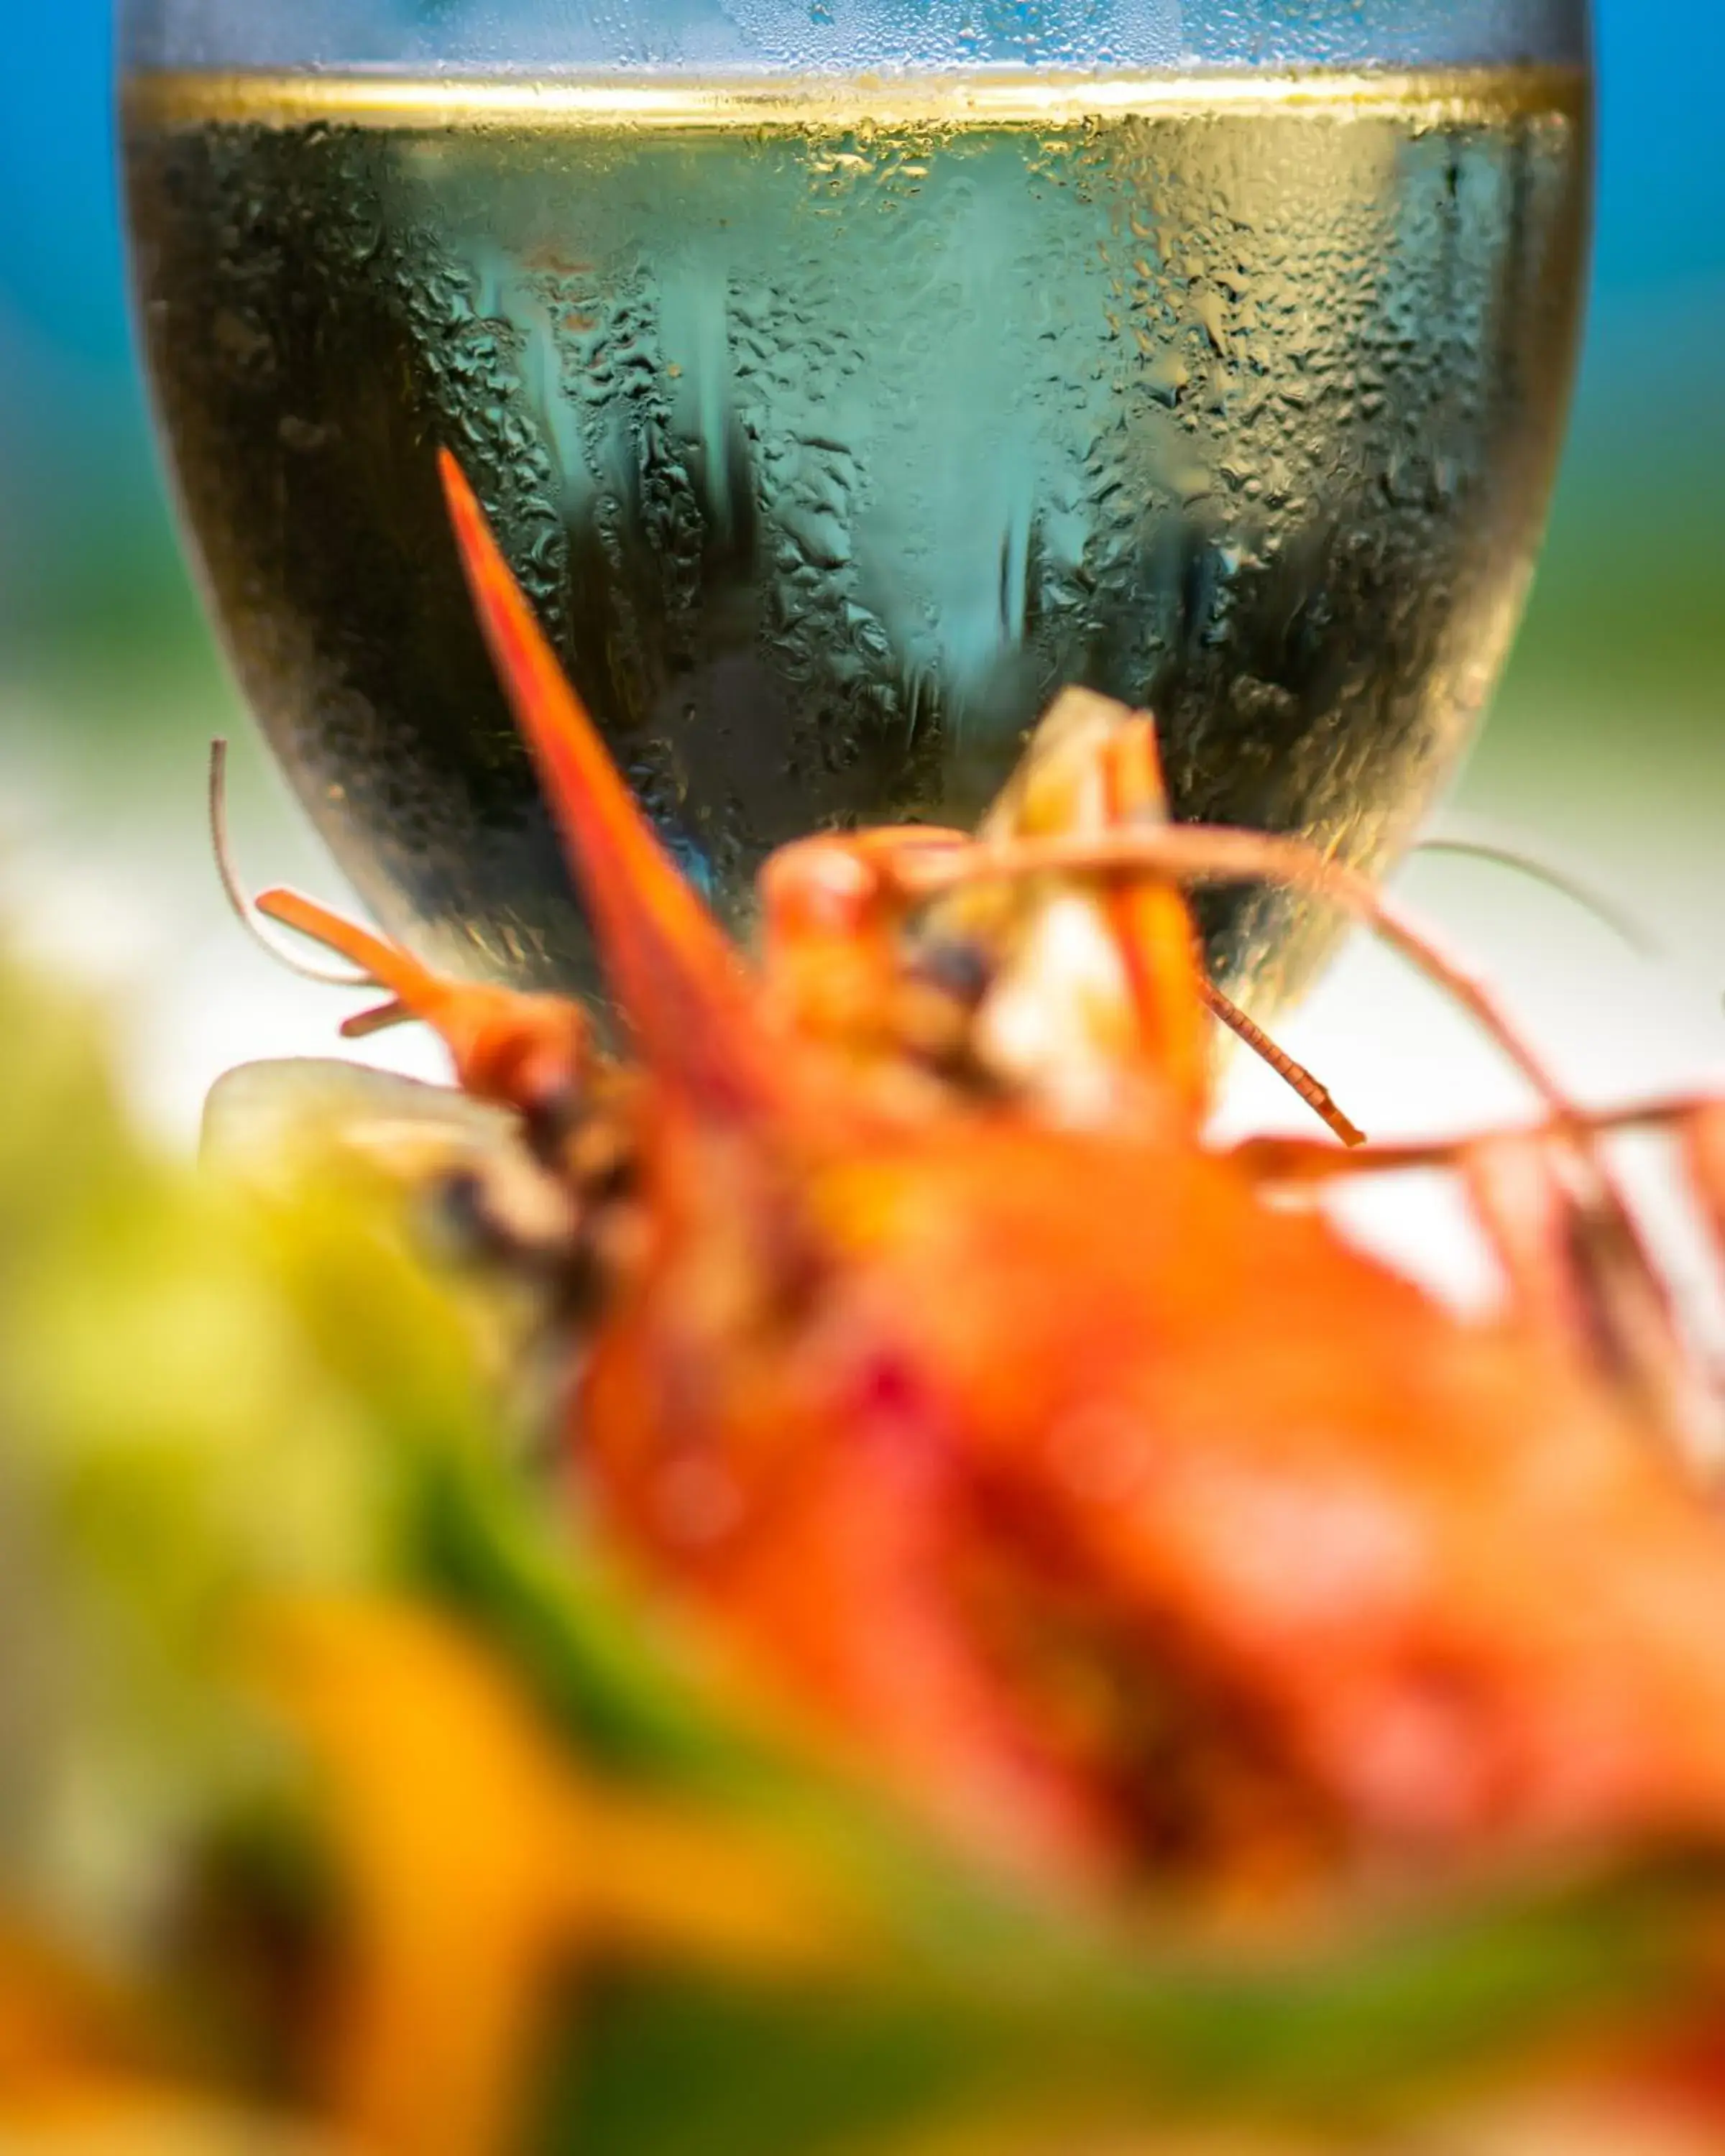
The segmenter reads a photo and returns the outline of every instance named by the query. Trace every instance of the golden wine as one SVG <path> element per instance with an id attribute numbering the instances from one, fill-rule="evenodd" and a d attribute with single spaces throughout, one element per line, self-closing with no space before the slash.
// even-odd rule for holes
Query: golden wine
<path id="1" fill-rule="evenodd" d="M 467 608 L 435 493 L 434 446 L 457 451 L 619 760 L 692 875 L 735 910 L 765 849 L 819 825 L 974 813 L 1012 764 L 1026 726 L 1057 687 L 1077 680 L 1158 711 L 1180 813 L 1308 832 L 1366 864 L 1392 853 L 1464 742 L 1504 654 L 1539 531 L 1570 376 L 1586 216 L 1589 116 L 1579 75 L 1530 69 L 1449 75 L 918 78 L 847 84 L 157 75 L 132 80 L 125 105 L 141 320 L 182 500 L 242 680 L 288 771 L 350 872 L 387 920 L 456 963 L 524 978 L 568 978 L 583 962 L 580 921 Z M 1282 901 L 1235 893 L 1209 916 L 1217 968 L 1271 1003 L 1310 960 L 1313 924 Z"/>

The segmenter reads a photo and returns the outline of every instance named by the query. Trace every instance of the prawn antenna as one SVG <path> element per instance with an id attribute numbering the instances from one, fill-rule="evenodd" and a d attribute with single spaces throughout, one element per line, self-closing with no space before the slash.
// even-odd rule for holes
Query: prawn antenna
<path id="1" fill-rule="evenodd" d="M 1414 852 L 1445 854 L 1486 861 L 1515 870 L 1576 903 L 1638 956 L 1653 962 L 1662 955 L 1656 938 L 1634 914 L 1578 870 L 1541 855 L 1517 834 L 1471 824 L 1462 829 L 1440 832 L 1419 839 Z"/>
<path id="2" fill-rule="evenodd" d="M 264 932 L 235 865 L 230 840 L 226 791 L 227 740 L 218 736 L 211 741 L 208 772 L 208 825 L 218 876 L 231 911 L 246 933 L 272 960 L 294 974 L 324 987 L 365 988 L 376 985 L 370 976 L 348 969 L 320 966 L 292 952 Z"/>
<path id="3" fill-rule="evenodd" d="M 1358 1147 L 1366 1143 L 1366 1135 L 1342 1111 L 1329 1091 L 1308 1069 L 1298 1063 L 1235 1004 L 1201 974 L 1199 986 L 1204 1003 L 1212 1014 L 1257 1055 L 1311 1108 L 1346 1147 Z"/>

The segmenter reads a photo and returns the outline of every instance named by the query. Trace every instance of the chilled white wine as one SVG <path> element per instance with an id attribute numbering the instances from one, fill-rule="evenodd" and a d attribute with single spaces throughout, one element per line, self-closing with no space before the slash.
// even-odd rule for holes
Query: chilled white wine
<path id="1" fill-rule="evenodd" d="M 691 873 L 734 907 L 764 849 L 819 825 L 975 812 L 1053 690 L 1078 680 L 1157 711 L 1181 813 L 1309 832 L 1368 864 L 1393 850 L 1462 744 L 1504 654 L 1540 528 L 1570 375 L 1586 218 L 1589 116 L 1579 75 L 1527 69 L 1455 75 L 915 78 L 851 84 L 142 75 L 126 94 L 131 208 L 146 342 L 186 511 L 242 680 L 297 786 L 365 892 L 392 922 L 464 963 L 542 979 L 580 970 L 580 921 L 466 608 L 435 490 L 434 446 L 455 449 L 619 759 Z M 1310 959 L 1312 924 L 1282 901 L 1235 894 L 1209 916 L 1217 969 L 1270 1002 Z"/>

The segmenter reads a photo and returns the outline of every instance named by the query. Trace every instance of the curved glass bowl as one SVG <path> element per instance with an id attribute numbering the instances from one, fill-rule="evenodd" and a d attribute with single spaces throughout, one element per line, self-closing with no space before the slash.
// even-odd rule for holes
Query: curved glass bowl
<path id="1" fill-rule="evenodd" d="M 615 752 L 690 872 L 735 914 L 764 850 L 817 826 L 977 813 L 1052 692 L 1077 680 L 1157 711 L 1178 811 L 1307 834 L 1372 868 L 1392 859 L 1466 743 L 1512 636 L 1546 508 L 1577 338 L 1589 189 L 1589 47 L 1583 0 L 881 0 L 426 1 L 134 0 L 125 21 L 123 109 L 138 311 L 180 499 L 218 619 L 264 731 L 336 855 L 385 922 L 447 963 L 521 979 L 581 979 L 582 921 L 466 607 L 435 491 L 434 446 L 457 450 Z M 1327 927 L 1286 898 L 1242 892 L 1208 901 L 1213 965 L 1263 1009 L 1310 968 Z"/>

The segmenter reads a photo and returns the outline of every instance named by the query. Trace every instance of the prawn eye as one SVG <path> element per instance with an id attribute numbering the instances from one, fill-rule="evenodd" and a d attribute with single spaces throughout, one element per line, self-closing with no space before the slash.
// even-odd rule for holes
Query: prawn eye
<path id="1" fill-rule="evenodd" d="M 548 1165 L 557 1165 L 581 1120 L 583 1105 L 581 1089 L 567 1076 L 550 1078 L 522 1101 L 523 1129 L 531 1151 Z"/>
<path id="2" fill-rule="evenodd" d="M 981 944 L 967 937 L 933 935 L 920 943 L 911 959 L 908 970 L 912 981 L 940 993 L 963 1009 L 973 1009 L 983 1001 L 993 979 L 993 968 L 988 952 Z"/>

